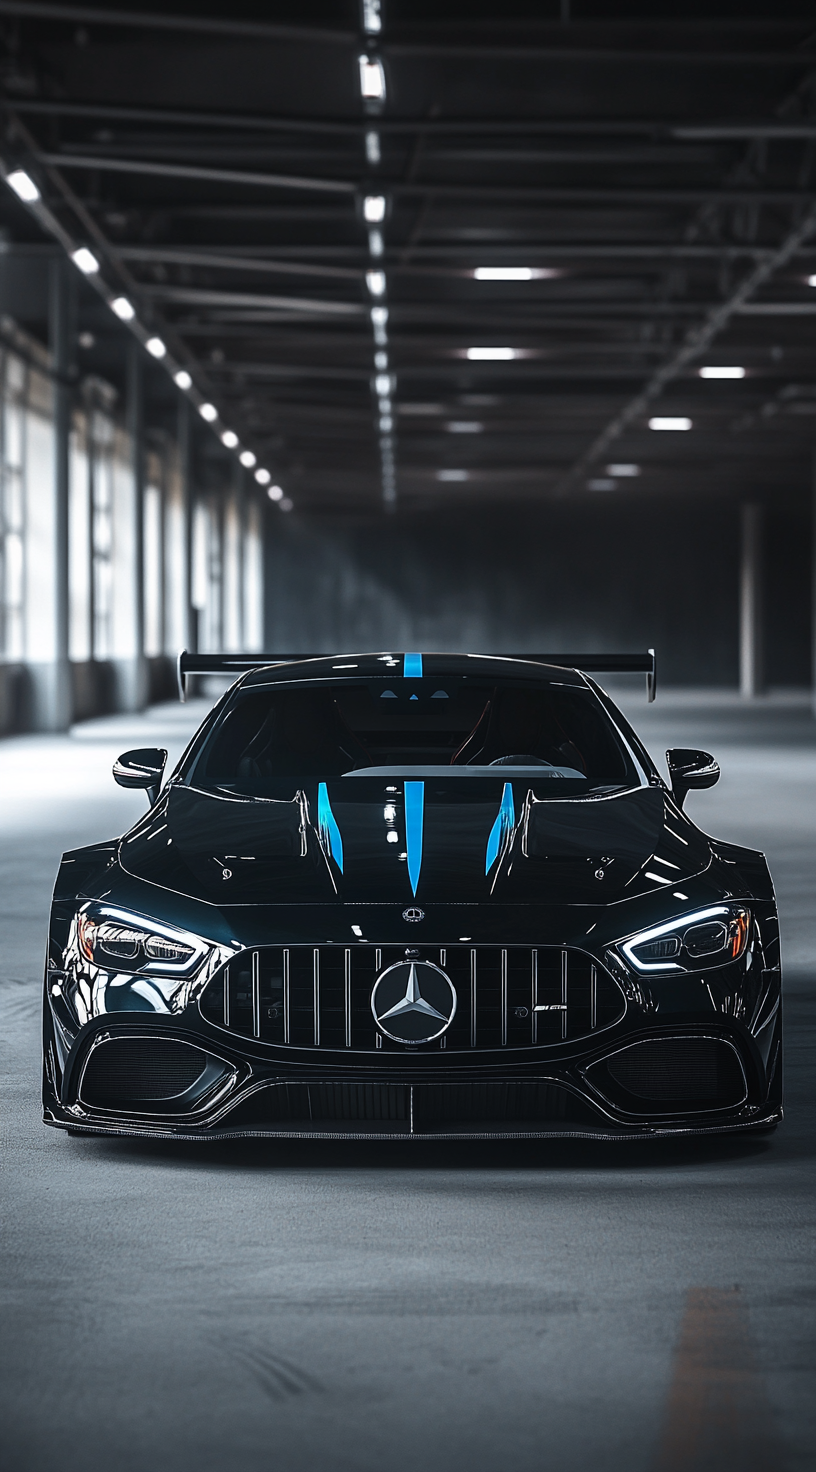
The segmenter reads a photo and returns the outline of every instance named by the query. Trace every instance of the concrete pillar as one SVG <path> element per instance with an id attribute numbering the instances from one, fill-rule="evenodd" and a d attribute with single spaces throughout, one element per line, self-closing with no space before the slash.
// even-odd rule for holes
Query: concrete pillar
<path id="1" fill-rule="evenodd" d="M 243 517 L 243 471 L 236 461 L 233 472 L 231 488 L 223 510 L 223 649 L 227 652 L 239 652 L 243 650 L 242 565 Z"/>
<path id="2" fill-rule="evenodd" d="M 816 715 L 816 451 L 814 451 L 813 466 L 813 496 L 812 519 L 812 559 L 811 563 L 812 631 L 811 647 L 812 655 L 812 668 L 813 674 L 812 681 L 813 703 L 814 714 Z"/>
<path id="3" fill-rule="evenodd" d="M 174 660 L 180 650 L 189 647 L 189 540 L 185 474 L 181 446 L 177 443 L 169 458 L 165 479 L 164 522 L 164 604 L 165 608 L 164 641 L 164 654 Z"/>
<path id="4" fill-rule="evenodd" d="M 247 499 L 245 511 L 243 573 L 243 627 L 244 649 L 248 652 L 262 652 L 265 646 L 264 629 L 264 568 L 263 539 L 264 519 L 257 495 L 253 495 Z"/>
<path id="5" fill-rule="evenodd" d="M 134 712 L 146 706 L 148 692 L 147 666 L 144 656 L 143 555 L 143 494 L 144 464 L 142 350 L 134 340 L 127 348 L 126 435 L 124 459 L 119 458 L 115 468 L 113 507 L 113 653 L 117 683 L 117 709 Z"/>
<path id="6" fill-rule="evenodd" d="M 49 280 L 49 332 L 53 379 L 53 420 L 52 424 L 31 408 L 26 417 L 26 497 L 27 501 L 26 534 L 25 658 L 29 670 L 29 723 L 33 730 L 62 731 L 69 727 L 73 713 L 69 660 L 69 585 L 68 574 L 69 472 L 74 326 L 74 277 L 68 262 L 61 256 L 51 262 Z"/>
<path id="7" fill-rule="evenodd" d="M 740 575 L 740 694 L 746 698 L 752 698 L 762 693 L 765 688 L 764 651 L 764 508 L 757 504 L 744 504 L 741 508 Z"/>
<path id="8" fill-rule="evenodd" d="M 198 650 L 198 611 L 193 601 L 194 511 L 194 496 L 192 478 L 192 425 L 190 403 L 183 395 L 178 398 L 177 431 L 179 470 L 183 508 L 185 538 L 184 557 L 184 598 L 185 604 L 184 637 L 179 647 L 194 651 Z"/>

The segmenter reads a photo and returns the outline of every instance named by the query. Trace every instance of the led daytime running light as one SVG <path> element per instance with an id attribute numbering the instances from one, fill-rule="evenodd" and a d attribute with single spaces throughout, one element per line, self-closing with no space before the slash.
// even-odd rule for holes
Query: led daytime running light
<path id="1" fill-rule="evenodd" d="M 674 961 L 663 960 L 647 962 L 635 955 L 635 950 L 661 937 L 680 933 L 697 924 L 710 920 L 723 920 L 727 925 L 730 920 L 738 925 L 738 931 L 731 944 L 731 959 L 735 959 L 742 953 L 747 935 L 748 920 L 744 912 L 735 915 L 731 907 L 723 904 L 687 915 L 682 915 L 671 921 L 641 932 L 620 944 L 620 949 L 633 968 L 639 972 L 685 972 L 686 968 Z"/>
<path id="2" fill-rule="evenodd" d="M 174 933 L 146 917 L 133 916 L 112 909 L 99 914 L 84 910 L 77 915 L 76 936 L 79 951 L 87 962 L 105 969 L 114 969 L 116 962 L 136 963 L 137 970 L 158 971 L 169 966 L 184 975 L 203 958 L 207 949 L 207 943 L 187 933 Z"/>

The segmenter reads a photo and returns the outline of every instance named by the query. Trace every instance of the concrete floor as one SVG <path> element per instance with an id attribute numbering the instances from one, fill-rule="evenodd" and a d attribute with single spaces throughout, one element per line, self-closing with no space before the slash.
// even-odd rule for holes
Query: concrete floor
<path id="1" fill-rule="evenodd" d="M 40 1125 L 38 1094 L 41 965 L 50 887 L 62 848 L 119 832 L 142 810 L 142 799 L 113 786 L 109 764 L 121 748 L 163 742 L 178 751 L 200 709 L 164 707 L 139 718 L 91 722 L 64 739 L 20 738 L 0 744 L 0 985 L 4 1159 L 0 1390 L 5 1464 L 17 1472 L 233 1472 L 414 1472 L 586 1472 L 776 1472 L 811 1468 L 816 1453 L 813 1080 L 816 1061 L 816 726 L 804 706 L 771 700 L 746 711 L 734 702 L 671 696 L 649 709 L 633 697 L 626 705 L 656 756 L 665 745 L 702 745 L 717 754 L 725 772 L 717 790 L 691 796 L 689 810 L 710 832 L 767 849 L 780 893 L 787 974 L 788 1118 L 770 1139 L 658 1145 L 388 1145 L 249 1142 L 203 1148 L 72 1138 Z"/>

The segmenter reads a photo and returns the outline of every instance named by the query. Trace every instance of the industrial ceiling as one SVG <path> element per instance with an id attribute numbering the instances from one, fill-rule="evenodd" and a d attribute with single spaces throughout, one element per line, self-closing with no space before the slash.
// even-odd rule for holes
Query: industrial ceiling
<path id="1" fill-rule="evenodd" d="M 95 251 L 108 292 L 126 294 L 148 333 L 159 334 L 192 378 L 192 394 L 218 409 L 217 432 L 233 432 L 300 510 L 366 512 L 488 500 L 698 492 L 768 495 L 778 486 L 807 485 L 816 409 L 816 20 L 810 3 L 590 3 L 586 0 L 433 0 L 237 3 L 144 4 L 139 10 L 0 0 L 3 165 L 34 177 L 47 212 L 39 219 L 3 189 L 0 219 L 9 248 L 35 248 L 55 233 Z M 100 303 L 100 349 L 122 329 Z M 180 392 L 166 373 L 158 398 Z"/>

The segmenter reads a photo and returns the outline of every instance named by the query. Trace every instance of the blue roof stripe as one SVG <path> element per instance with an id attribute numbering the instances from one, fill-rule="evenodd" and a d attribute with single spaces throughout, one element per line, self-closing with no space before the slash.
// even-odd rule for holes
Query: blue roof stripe
<path id="1" fill-rule="evenodd" d="M 423 662 L 421 653 L 405 653 L 403 674 L 404 678 L 422 678 L 423 674 Z"/>

